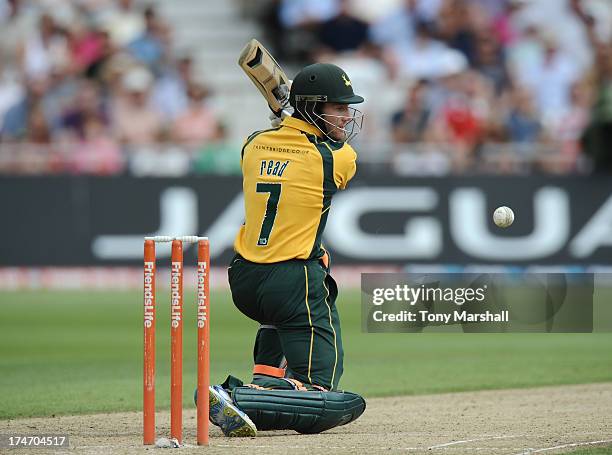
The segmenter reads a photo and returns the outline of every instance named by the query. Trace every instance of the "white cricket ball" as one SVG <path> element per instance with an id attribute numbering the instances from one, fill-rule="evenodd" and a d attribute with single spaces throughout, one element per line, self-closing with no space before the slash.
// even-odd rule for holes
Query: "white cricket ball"
<path id="1" fill-rule="evenodd" d="M 494 212 L 493 217 L 494 222 L 498 227 L 505 228 L 509 227 L 513 223 L 514 219 L 514 212 L 508 206 L 502 206 L 497 208 Z"/>

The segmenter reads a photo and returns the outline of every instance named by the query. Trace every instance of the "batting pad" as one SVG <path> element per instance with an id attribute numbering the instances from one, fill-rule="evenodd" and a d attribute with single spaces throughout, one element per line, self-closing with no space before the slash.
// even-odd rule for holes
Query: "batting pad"
<path id="1" fill-rule="evenodd" d="M 349 392 L 298 391 L 294 390 L 263 390 L 246 387 L 237 387 L 232 392 L 232 397 L 237 406 L 249 415 L 260 431 L 290 429 L 302 433 L 319 433 L 341 425 L 347 424 L 355 420 L 364 412 L 366 405 L 365 400 L 359 395 Z"/>

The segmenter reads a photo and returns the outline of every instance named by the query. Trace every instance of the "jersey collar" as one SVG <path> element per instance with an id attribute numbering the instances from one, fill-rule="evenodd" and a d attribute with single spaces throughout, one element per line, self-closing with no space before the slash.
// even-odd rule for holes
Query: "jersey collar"
<path id="1" fill-rule="evenodd" d="M 292 117 L 287 117 L 282 121 L 281 125 L 293 128 L 311 134 L 313 134 L 319 137 L 322 137 L 322 133 L 319 128 L 305 121 Z"/>

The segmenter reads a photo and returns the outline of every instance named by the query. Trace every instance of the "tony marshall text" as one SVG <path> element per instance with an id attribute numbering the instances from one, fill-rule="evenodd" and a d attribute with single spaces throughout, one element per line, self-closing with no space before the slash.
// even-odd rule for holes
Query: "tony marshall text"
<path id="1" fill-rule="evenodd" d="M 466 311 L 458 311 L 456 310 L 451 313 L 435 313 L 423 310 L 419 311 L 409 311 L 405 310 L 394 313 L 384 313 L 381 309 L 373 312 L 372 317 L 375 322 L 436 322 L 446 324 L 453 323 L 476 322 L 509 322 L 509 313 L 506 309 L 498 313 L 494 313 L 487 311 L 480 313 L 470 313 Z"/>

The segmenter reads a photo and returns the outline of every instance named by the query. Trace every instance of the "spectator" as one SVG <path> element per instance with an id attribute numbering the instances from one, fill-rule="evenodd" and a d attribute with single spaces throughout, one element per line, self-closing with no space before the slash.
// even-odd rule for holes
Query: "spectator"
<path id="1" fill-rule="evenodd" d="M 446 132 L 445 136 L 449 142 L 461 145 L 465 145 L 468 149 L 472 149 L 478 142 L 483 129 L 483 125 L 472 108 L 468 98 L 463 96 L 457 96 L 450 99 L 446 102 L 439 118 Z"/>
<path id="2" fill-rule="evenodd" d="M 12 13 L 12 9 L 13 9 L 9 0 L 0 0 L 0 24 L 1 24 L 5 23 Z"/>
<path id="3" fill-rule="evenodd" d="M 504 89 L 509 85 L 509 78 L 502 49 L 494 36 L 488 31 L 483 31 L 478 33 L 475 43 L 475 52 L 473 64 L 474 68 L 488 79 L 493 84 L 496 94 L 501 94 Z"/>
<path id="4" fill-rule="evenodd" d="M 39 145 L 44 144 L 50 144 L 51 140 L 51 132 L 45 116 L 44 109 L 41 102 L 36 102 L 29 109 L 28 114 L 26 132 L 24 137 L 24 141 L 31 144 L 35 144 Z"/>
<path id="5" fill-rule="evenodd" d="M 160 67 L 165 52 L 163 38 L 165 26 L 159 19 L 153 7 L 147 7 L 144 12 L 145 31 L 138 37 L 129 43 L 127 47 L 131 54 L 141 63 L 147 66 L 155 74 L 159 74 L 161 68 Z"/>
<path id="6" fill-rule="evenodd" d="M 583 162 L 578 155 L 582 146 L 597 170 L 612 170 L 610 88 L 612 9 L 608 0 L 545 2 L 529 0 L 396 0 L 373 3 L 365 0 L 267 0 L 273 12 L 268 18 L 277 30 L 273 35 L 291 58 L 329 60 L 351 69 L 352 83 L 371 95 L 365 107 L 368 134 L 360 137 L 366 158 L 390 157 L 405 173 L 449 169 L 450 158 L 454 170 L 473 170 L 489 156 L 506 160 L 493 171 L 581 172 Z M 131 171 L 143 175 L 179 175 L 199 169 L 214 172 L 223 167 L 223 150 L 232 150 L 210 105 L 207 91 L 196 82 L 199 75 L 190 56 L 173 56 L 168 25 L 153 7 L 141 9 L 134 0 L 0 0 L 0 141 L 18 143 L 4 146 L 4 156 L 26 163 L 21 172 L 51 172 L 68 170 L 81 173 L 118 173 L 124 169 L 120 154 L 129 149 Z M 137 158 L 128 145 L 146 143 Z M 540 28 L 542 23 L 555 23 L 555 35 Z M 159 141 L 169 138 L 181 144 L 159 146 Z M 372 142 L 389 144 L 389 151 L 371 146 Z M 68 169 L 62 163 L 63 149 L 71 160 Z M 24 147 L 24 141 L 35 141 L 40 146 Z M 227 124 L 226 131 L 235 132 L 234 124 Z M 185 153 L 185 143 L 193 153 Z"/>
<path id="7" fill-rule="evenodd" d="M 526 73 L 532 68 L 537 66 L 541 60 L 542 50 L 542 46 L 541 31 L 532 25 L 528 25 L 522 34 L 517 37 L 510 46 L 505 47 L 505 55 L 511 77 L 513 81 L 522 81 L 527 77 Z"/>
<path id="8" fill-rule="evenodd" d="M 370 29 L 370 38 L 373 43 L 398 53 L 402 50 L 412 46 L 415 33 L 415 28 L 418 23 L 430 24 L 432 18 L 437 14 L 437 10 L 441 5 L 441 1 L 437 0 L 403 0 L 400 4 L 389 13 L 374 22 Z"/>
<path id="9" fill-rule="evenodd" d="M 127 144 L 150 144 L 160 139 L 163 131 L 162 116 L 149 105 L 149 94 L 152 82 L 152 77 L 148 70 L 141 67 L 133 67 L 122 78 L 122 92 L 115 101 L 112 119 L 116 136 L 120 142 Z"/>
<path id="10" fill-rule="evenodd" d="M 504 6 L 502 11 L 493 18 L 491 31 L 498 42 L 499 42 L 505 47 L 511 46 L 518 40 L 521 33 L 517 25 L 516 20 L 517 17 L 526 5 L 529 0 L 508 0 L 503 3 Z"/>
<path id="11" fill-rule="evenodd" d="M 220 125 L 215 115 L 206 102 L 209 95 L 208 90 L 201 84 L 191 82 L 188 88 L 188 96 L 189 102 L 187 110 L 182 114 L 178 116 L 173 126 L 172 135 L 173 139 L 179 143 L 187 145 L 200 145 L 207 142 L 218 140 L 221 136 L 221 130 Z"/>
<path id="12" fill-rule="evenodd" d="M 301 26 L 311 24 L 317 24 L 331 19 L 338 14 L 338 0 L 281 0 L 279 7 L 279 17 L 281 22 L 286 29 L 295 29 Z"/>
<path id="13" fill-rule="evenodd" d="M 556 146 L 559 150 L 559 156 L 562 157 L 567 172 L 574 170 L 581 149 L 580 140 L 582 133 L 586 128 L 590 119 L 590 108 L 592 104 L 592 98 L 591 87 L 583 81 L 573 84 L 570 93 L 570 105 L 566 114 L 560 117 L 559 121 L 550 135 L 555 139 Z"/>
<path id="14" fill-rule="evenodd" d="M 569 108 L 569 95 L 571 87 L 580 77 L 577 67 L 573 63 L 570 57 L 559 47 L 556 37 L 550 33 L 545 33 L 542 39 L 543 53 L 533 67 L 524 67 L 518 77 L 518 82 L 527 88 L 536 101 L 539 112 L 547 124 L 555 123 L 559 117 L 566 114 Z"/>
<path id="15" fill-rule="evenodd" d="M 115 14 L 117 10 L 116 6 L 117 0 L 76 0 L 78 3 L 77 8 L 82 17 L 87 18 L 90 23 L 96 25 L 96 28 L 108 22 L 110 17 Z M 69 1 L 74 2 L 74 0 Z"/>
<path id="16" fill-rule="evenodd" d="M 281 22 L 280 16 L 281 0 L 267 0 L 261 3 L 257 2 L 247 2 L 243 3 L 243 14 L 256 17 L 260 25 L 263 41 L 268 43 L 270 50 L 280 62 L 288 60 L 292 57 L 285 54 L 286 48 L 286 40 L 285 33 L 286 31 Z M 245 9 L 249 9 L 248 13 Z"/>
<path id="17" fill-rule="evenodd" d="M 96 39 L 99 40 L 99 53 L 96 51 L 95 57 L 92 58 L 90 63 L 84 69 L 84 76 L 88 78 L 95 79 L 99 81 L 107 82 L 116 65 L 120 65 L 128 59 L 126 53 L 120 52 L 118 48 L 114 46 L 107 31 L 103 30 L 96 30 Z M 132 65 L 132 59 L 129 59 L 129 64 Z M 116 61 L 121 59 L 121 62 Z M 79 69 L 77 65 L 77 71 Z"/>
<path id="18" fill-rule="evenodd" d="M 582 140 L 585 153 L 593 159 L 594 172 L 612 174 L 612 153 L 609 148 L 612 143 L 612 44 L 606 44 L 592 40 L 596 50 L 596 63 L 594 71 L 594 75 L 596 86 L 595 102 L 592 108 L 591 120 L 583 135 Z"/>
<path id="19" fill-rule="evenodd" d="M 71 59 L 72 66 L 76 72 L 80 73 L 84 72 L 103 57 L 105 49 L 107 33 L 98 30 L 88 28 L 85 23 L 78 21 L 71 25 L 69 29 L 69 36 Z"/>
<path id="20" fill-rule="evenodd" d="M 112 43 L 117 46 L 125 46 L 143 34 L 145 26 L 142 14 L 134 8 L 133 0 L 118 0 L 118 7 L 112 10 L 103 21 L 105 28 L 109 33 Z"/>
<path id="21" fill-rule="evenodd" d="M 80 86 L 73 104 L 65 114 L 62 119 L 62 129 L 67 132 L 72 136 L 84 139 L 86 135 L 86 127 L 89 121 L 94 121 L 103 126 L 108 126 L 109 122 L 104 106 L 100 97 L 99 90 L 96 83 L 92 81 L 84 81 Z"/>
<path id="22" fill-rule="evenodd" d="M 28 123 L 31 116 L 31 111 L 34 106 L 40 106 L 40 102 L 47 106 L 49 104 L 44 100 L 44 96 L 49 84 L 47 79 L 34 79 L 27 82 L 25 95 L 18 102 L 8 109 L 4 117 L 1 136 L 3 141 L 12 141 L 24 139 L 27 134 Z M 47 117 L 45 123 L 48 125 L 51 119 L 47 107 L 44 111 Z"/>
<path id="23" fill-rule="evenodd" d="M 230 143 L 227 136 L 227 131 L 223 124 L 219 124 L 219 138 L 218 142 L 210 143 L 205 144 L 194 153 L 192 168 L 193 172 L 200 174 L 230 174 L 241 175 L 240 154 L 240 146 Z"/>
<path id="24" fill-rule="evenodd" d="M 517 87 L 512 92 L 510 96 L 510 108 L 505 123 L 506 128 L 510 141 L 514 143 L 536 143 L 542 138 L 543 129 L 537 111 L 530 93 L 524 89 Z"/>
<path id="25" fill-rule="evenodd" d="M 0 62 L 8 67 L 18 67 L 20 60 L 20 50 L 26 38 L 34 33 L 38 27 L 39 21 L 35 8 L 23 1 L 17 0 L 13 0 L 8 2 L 6 14 L 0 21 L 0 34 L 2 39 L 0 39 Z"/>
<path id="26" fill-rule="evenodd" d="M 187 108 L 188 103 L 187 90 L 188 85 L 194 81 L 193 62 L 191 56 L 185 55 L 178 60 L 176 65 L 166 67 L 161 76 L 156 82 L 154 86 L 152 95 L 154 105 L 164 116 L 168 120 L 172 121 Z"/>
<path id="27" fill-rule="evenodd" d="M 20 143 L 12 144 L 9 149 L 13 159 L 10 166 L 14 172 L 22 174 L 34 174 L 49 173 L 61 170 L 61 164 L 51 146 L 51 132 L 45 114 L 45 110 L 40 99 L 35 99 L 29 104 L 27 109 L 23 134 L 19 137 Z"/>
<path id="28" fill-rule="evenodd" d="M 320 44 L 330 50 L 337 53 L 352 51 L 357 51 L 368 43 L 368 31 L 369 27 L 367 23 L 357 17 L 353 16 L 351 7 L 350 0 L 340 0 L 339 5 L 339 13 L 334 17 L 324 22 L 319 26 L 318 35 Z"/>
<path id="29" fill-rule="evenodd" d="M 482 77 L 472 71 L 463 70 L 447 75 L 438 82 L 436 106 L 430 136 L 431 140 L 445 147 L 450 147 L 452 165 L 455 172 L 463 172 L 473 166 L 476 149 L 481 143 L 488 131 L 489 127 L 487 115 L 490 90 Z"/>
<path id="30" fill-rule="evenodd" d="M 457 52 L 451 50 L 443 43 L 435 39 L 428 25 L 424 23 L 419 23 L 416 27 L 416 34 L 412 45 L 407 48 L 401 49 L 397 55 L 399 66 L 399 74 L 413 79 L 423 79 L 436 78 L 444 75 L 446 71 L 445 65 L 446 59 L 452 52 Z"/>
<path id="31" fill-rule="evenodd" d="M 48 87 L 44 96 L 46 114 L 51 128 L 54 134 L 60 130 L 62 126 L 62 118 L 72 104 L 80 85 L 80 77 L 76 75 L 67 67 L 57 68 L 51 73 Z"/>
<path id="32" fill-rule="evenodd" d="M 458 0 L 451 0 L 446 2 L 440 10 L 436 26 L 436 31 L 435 36 L 451 48 L 460 51 L 466 58 L 470 64 L 474 64 L 475 56 L 476 38 L 474 28 L 470 21 L 469 9 L 466 2 Z"/>
<path id="33" fill-rule="evenodd" d="M 40 17 L 38 31 L 30 35 L 22 42 L 19 49 L 20 65 L 22 70 L 27 77 L 38 78 L 44 78 L 48 77 L 53 69 L 67 66 L 69 62 L 69 54 L 67 41 L 65 35 L 58 30 L 51 16 L 45 14 Z"/>
<path id="34" fill-rule="evenodd" d="M 395 113 L 392 118 L 392 133 L 394 142 L 398 143 L 421 142 L 425 140 L 425 134 L 427 130 L 431 116 L 431 110 L 428 104 L 428 84 L 425 80 L 420 80 L 411 87 L 402 110 Z"/>
<path id="35" fill-rule="evenodd" d="M 278 43 L 282 45 L 281 53 L 290 59 L 303 62 L 308 60 L 312 49 L 317 45 L 316 31 L 319 24 L 331 19 L 338 14 L 338 0 L 281 0 L 278 6 L 278 17 L 283 30 L 283 39 Z"/>
<path id="36" fill-rule="evenodd" d="M 7 69 L 2 70 L 0 66 L 0 127 L 3 123 L 4 117 L 6 113 L 11 107 L 19 102 L 24 97 L 23 87 L 20 80 L 15 72 Z"/>
<path id="37" fill-rule="evenodd" d="M 123 170 L 124 162 L 120 147 L 109 133 L 107 126 L 103 123 L 99 117 L 94 116 L 86 117 L 83 127 L 83 137 L 79 140 L 74 142 L 72 147 L 75 151 L 72 161 L 72 171 L 80 174 L 82 173 L 102 175 L 111 175 L 119 173 Z"/>

